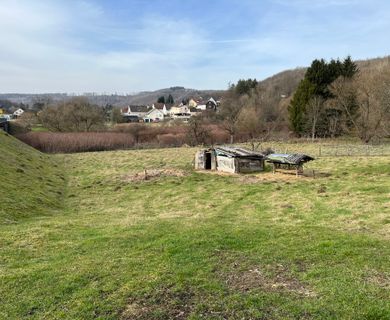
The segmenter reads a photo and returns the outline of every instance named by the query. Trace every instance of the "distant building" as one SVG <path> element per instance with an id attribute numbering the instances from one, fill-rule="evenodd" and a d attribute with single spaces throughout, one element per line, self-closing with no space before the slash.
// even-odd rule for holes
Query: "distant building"
<path id="1" fill-rule="evenodd" d="M 138 118 L 142 118 L 153 108 L 148 106 L 143 106 L 131 105 L 133 106 L 128 106 L 124 108 L 121 109 L 122 116 L 126 117 L 127 116 L 137 116 Z"/>
<path id="2" fill-rule="evenodd" d="M 170 115 L 170 110 L 172 106 L 171 104 L 160 103 L 156 103 L 152 105 L 152 108 L 157 109 L 162 111 L 164 115 L 164 117 L 166 117 Z"/>
<path id="3" fill-rule="evenodd" d="M 148 122 L 146 123 L 153 122 L 159 122 L 164 120 L 164 115 L 163 111 L 156 108 L 154 108 L 148 112 L 143 118 L 144 122 Z"/>
<path id="4" fill-rule="evenodd" d="M 21 116 L 24 112 L 24 110 L 20 108 L 17 109 L 17 110 L 13 112 L 13 116 L 16 118 Z"/>

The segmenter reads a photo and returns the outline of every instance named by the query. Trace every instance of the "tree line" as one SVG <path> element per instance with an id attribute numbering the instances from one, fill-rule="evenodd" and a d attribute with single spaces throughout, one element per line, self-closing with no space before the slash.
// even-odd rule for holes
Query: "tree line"
<path id="1" fill-rule="evenodd" d="M 221 111 L 221 124 L 230 135 L 232 143 L 237 132 L 245 132 L 250 141 L 259 141 L 267 139 L 276 131 L 286 129 L 286 125 L 298 137 L 324 138 L 329 137 L 333 138 L 344 135 L 358 136 L 365 143 L 385 137 L 389 137 L 390 133 L 390 66 L 382 68 L 370 69 L 361 72 L 355 62 L 349 56 L 343 60 L 333 59 L 328 62 L 323 59 L 317 59 L 312 62 L 291 98 L 271 92 L 278 92 L 277 88 L 271 89 L 255 79 L 239 80 L 236 84 L 230 85 L 222 100 Z"/>

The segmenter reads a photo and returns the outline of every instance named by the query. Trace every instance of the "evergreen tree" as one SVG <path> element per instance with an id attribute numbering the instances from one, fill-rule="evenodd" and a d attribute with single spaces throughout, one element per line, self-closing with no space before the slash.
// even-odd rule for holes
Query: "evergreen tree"
<path id="1" fill-rule="evenodd" d="M 240 95 L 249 94 L 251 90 L 255 88 L 256 87 L 258 83 L 256 79 L 248 79 L 246 80 L 240 79 L 234 87 L 237 94 Z"/>
<path id="2" fill-rule="evenodd" d="M 165 103 L 165 98 L 166 97 L 162 96 L 158 98 L 157 103 Z"/>
<path id="3" fill-rule="evenodd" d="M 315 86 L 307 79 L 303 79 L 300 83 L 295 93 L 288 109 L 290 122 L 292 128 L 294 132 L 300 135 L 304 133 L 305 125 L 305 119 L 306 107 L 310 100 L 314 96 Z"/>
<path id="4" fill-rule="evenodd" d="M 170 93 L 166 101 L 167 104 L 174 104 L 174 100 L 172 95 Z"/>
<path id="5" fill-rule="evenodd" d="M 324 59 L 318 60 L 319 59 L 314 60 L 308 69 L 303 80 L 298 87 L 289 106 L 289 117 L 291 126 L 295 133 L 301 135 L 305 134 L 309 126 L 305 123 L 309 117 L 307 114 L 307 104 L 315 97 L 321 97 L 325 102 L 334 97 L 329 88 L 330 84 L 332 83 L 341 76 L 345 78 L 352 78 L 358 71 L 356 64 L 352 61 L 351 57 L 347 57 L 342 63 L 339 59 L 336 60 L 332 59 L 328 64 Z M 325 124 L 328 122 L 326 118 L 328 113 L 321 109 L 319 113 L 323 118 L 318 119 L 318 124 L 324 123 Z M 322 103 L 322 108 L 325 108 L 326 104 Z M 351 105 L 353 105 L 353 101 L 351 99 Z M 325 131 L 323 135 L 327 135 Z"/>
<path id="6" fill-rule="evenodd" d="M 342 66 L 342 70 L 341 75 L 346 78 L 352 78 L 359 70 L 355 62 L 352 61 L 351 56 L 349 56 L 343 61 Z"/>

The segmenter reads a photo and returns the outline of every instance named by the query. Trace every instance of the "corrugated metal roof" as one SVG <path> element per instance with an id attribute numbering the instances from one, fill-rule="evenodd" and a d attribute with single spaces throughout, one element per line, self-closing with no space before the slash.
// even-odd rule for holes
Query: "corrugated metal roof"
<path id="1" fill-rule="evenodd" d="M 310 161 L 315 159 L 313 157 L 303 154 L 270 154 L 266 156 L 266 160 L 270 162 L 280 163 L 297 165 L 298 164 Z"/>
<path id="2" fill-rule="evenodd" d="M 264 158 L 264 156 L 262 153 L 256 152 L 244 148 L 236 147 L 222 146 L 220 147 L 216 147 L 215 150 L 219 155 L 225 155 L 231 157 L 236 157 L 255 158 Z"/>

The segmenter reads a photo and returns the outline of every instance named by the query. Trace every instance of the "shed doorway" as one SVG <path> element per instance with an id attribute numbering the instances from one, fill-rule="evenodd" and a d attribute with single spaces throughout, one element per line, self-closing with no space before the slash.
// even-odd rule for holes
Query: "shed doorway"
<path id="1" fill-rule="evenodd" d="M 207 170 L 211 170 L 212 166 L 211 160 L 212 160 L 211 152 L 205 152 L 205 169 Z"/>

